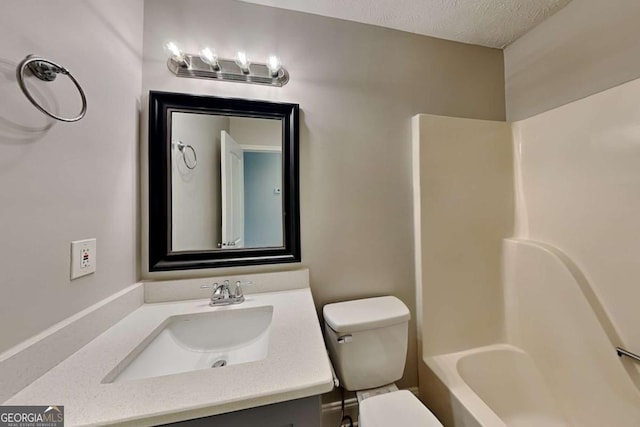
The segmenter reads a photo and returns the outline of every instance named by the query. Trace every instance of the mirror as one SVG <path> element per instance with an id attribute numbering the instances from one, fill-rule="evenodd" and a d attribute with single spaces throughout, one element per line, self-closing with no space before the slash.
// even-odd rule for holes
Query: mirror
<path id="1" fill-rule="evenodd" d="M 298 105 L 150 91 L 149 157 L 149 271 L 236 266 L 300 261 L 298 159 Z"/>

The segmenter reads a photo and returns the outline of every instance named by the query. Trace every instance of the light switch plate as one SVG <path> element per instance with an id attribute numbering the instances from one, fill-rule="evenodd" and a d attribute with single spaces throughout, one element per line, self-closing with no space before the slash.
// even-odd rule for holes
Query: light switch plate
<path id="1" fill-rule="evenodd" d="M 96 248 L 96 238 L 76 241 L 71 242 L 71 280 L 96 272 L 96 266 L 97 255 Z"/>

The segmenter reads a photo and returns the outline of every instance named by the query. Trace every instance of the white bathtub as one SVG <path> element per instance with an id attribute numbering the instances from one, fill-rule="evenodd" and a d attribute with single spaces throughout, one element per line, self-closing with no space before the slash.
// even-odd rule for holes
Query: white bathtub
<path id="1" fill-rule="evenodd" d="M 528 354 L 513 345 L 498 344 L 461 352 L 435 356 L 425 360 L 428 366 L 450 391 L 452 404 L 449 409 L 453 412 L 447 418 L 452 418 L 452 422 L 455 427 L 562 427 L 570 425 L 559 409 L 554 398 L 534 362 Z"/>

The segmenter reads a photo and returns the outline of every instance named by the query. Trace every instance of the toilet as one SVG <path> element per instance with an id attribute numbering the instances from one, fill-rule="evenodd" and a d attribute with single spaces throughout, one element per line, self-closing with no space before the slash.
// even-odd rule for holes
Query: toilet
<path id="1" fill-rule="evenodd" d="M 324 305 L 323 312 L 325 327 L 325 339 L 330 356 L 341 384 L 346 390 L 355 391 L 359 402 L 359 427 L 386 427 L 400 425 L 407 427 L 442 427 L 442 423 L 408 390 L 398 390 L 394 383 L 403 376 L 407 351 L 409 310 L 398 298 L 391 296 L 355 300 Z"/>

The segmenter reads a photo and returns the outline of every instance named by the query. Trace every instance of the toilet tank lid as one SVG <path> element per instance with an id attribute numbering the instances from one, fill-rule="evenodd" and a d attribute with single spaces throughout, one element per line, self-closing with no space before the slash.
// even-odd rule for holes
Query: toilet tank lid
<path id="1" fill-rule="evenodd" d="M 397 298 L 392 296 L 379 297 L 362 299 L 324 305 L 323 312 L 324 319 L 330 328 L 339 333 L 347 333 L 379 328 L 405 322 L 410 319 L 410 314 L 409 310 L 404 303 Z"/>

